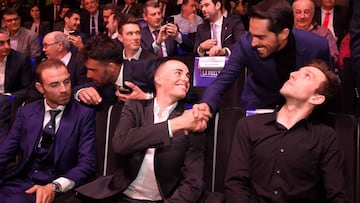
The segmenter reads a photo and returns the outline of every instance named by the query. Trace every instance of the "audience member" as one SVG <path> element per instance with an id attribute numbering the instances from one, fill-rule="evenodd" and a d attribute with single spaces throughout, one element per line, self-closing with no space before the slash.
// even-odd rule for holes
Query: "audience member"
<path id="1" fill-rule="evenodd" d="M 185 51 L 191 52 L 193 49 L 193 42 L 189 39 L 183 36 L 183 34 L 179 32 L 178 27 L 173 23 L 167 23 L 161 27 L 162 21 L 160 5 L 157 2 L 149 1 L 145 3 L 144 8 L 143 18 L 147 23 L 147 25 L 141 29 L 141 34 L 142 38 L 141 47 L 145 50 L 149 51 L 159 56 L 159 57 L 174 56 L 178 55 L 178 45 Z"/>
<path id="2" fill-rule="evenodd" d="M 241 102 L 241 106 L 246 109 L 267 108 L 273 108 L 277 105 L 283 103 L 278 91 L 289 76 L 290 73 L 296 70 L 312 59 L 321 59 L 329 63 L 331 60 L 327 40 L 311 32 L 296 29 L 292 29 L 294 21 L 291 5 L 286 0 L 265 0 L 252 7 L 250 14 L 250 25 L 249 32 L 242 35 L 239 40 L 224 68 L 211 85 L 205 91 L 200 105 L 194 105 L 195 109 L 211 111 L 216 111 L 224 93 L 232 84 L 240 74 L 242 70 L 246 67 L 250 70 L 250 74 L 247 76 L 242 93 Z"/>
<path id="3" fill-rule="evenodd" d="M 118 11 L 117 6 L 111 3 L 109 3 L 105 5 L 102 9 L 102 13 L 104 25 L 106 27 L 108 23 L 108 21 L 111 15 Z"/>
<path id="4" fill-rule="evenodd" d="M 88 39 L 83 49 L 80 49 L 79 56 L 84 63 L 87 69 L 87 77 L 93 79 L 93 84 L 89 84 L 85 85 L 75 93 L 76 98 L 82 102 L 89 105 L 97 105 L 102 104 L 104 105 L 111 104 L 115 101 L 120 100 L 124 101 L 130 99 L 152 99 L 154 90 L 153 85 L 153 79 L 155 60 L 153 59 L 144 59 L 140 61 L 123 61 L 120 46 L 106 35 L 98 35 Z"/>
<path id="5" fill-rule="evenodd" d="M 135 0 L 124 0 L 125 4 L 119 5 L 119 9 L 121 13 L 131 15 L 133 17 L 137 18 L 141 18 L 142 16 L 142 5 L 138 3 L 135 2 Z"/>
<path id="6" fill-rule="evenodd" d="M 336 0 L 321 0 L 321 6 L 315 8 L 314 20 L 320 25 L 321 25 L 329 29 L 337 40 L 338 46 L 343 38 L 349 31 L 349 25 L 350 17 L 349 12 L 347 8 L 342 6 L 336 5 Z"/>
<path id="7" fill-rule="evenodd" d="M 60 15 L 59 17 L 60 12 L 60 9 L 62 5 L 62 0 L 52 0 L 52 4 L 49 5 L 45 7 L 45 20 L 49 21 L 52 25 L 57 22 L 60 21 Z"/>
<path id="8" fill-rule="evenodd" d="M 41 53 L 39 40 L 38 39 L 35 33 L 25 28 L 20 25 L 21 21 L 20 18 L 15 10 L 11 9 L 6 9 L 3 14 L 2 18 L 4 27 L 8 29 L 10 33 L 10 40 L 11 48 L 32 57 L 39 57 Z"/>
<path id="9" fill-rule="evenodd" d="M 204 19 L 207 21 L 198 26 L 195 41 L 194 52 L 197 55 L 202 56 L 206 55 L 213 56 L 229 56 L 236 43 L 239 38 L 244 32 L 244 27 L 241 21 L 223 17 L 222 13 L 222 9 L 223 5 L 222 0 L 201 0 L 201 9 L 203 13 Z"/>
<path id="10" fill-rule="evenodd" d="M 238 123 L 233 139 L 225 180 L 225 195 L 227 203 L 248 202 L 267 202 L 271 201 L 284 202 L 305 202 L 309 203 L 326 202 L 347 202 L 345 195 L 345 183 L 343 167 L 343 159 L 337 141 L 336 131 L 322 122 L 321 117 L 325 112 L 319 110 L 328 104 L 339 95 L 340 85 L 337 76 L 330 70 L 324 61 L 312 61 L 307 65 L 291 73 L 289 79 L 280 90 L 280 94 L 285 97 L 286 103 L 278 110 L 273 113 L 252 116 L 241 119 Z"/>
<path id="11" fill-rule="evenodd" d="M 163 20 L 165 20 L 169 17 L 176 14 L 180 13 L 181 9 L 179 5 L 177 4 L 177 0 L 160 0 L 158 1 L 160 10 L 160 14 Z"/>
<path id="12" fill-rule="evenodd" d="M 98 0 L 83 0 L 84 7 L 85 11 L 84 12 L 82 16 L 81 14 L 81 32 L 85 33 L 87 36 L 94 35 L 99 33 L 103 33 L 105 28 L 103 20 L 104 20 L 100 9 L 99 8 L 99 4 Z"/>
<path id="13" fill-rule="evenodd" d="M 299 29 L 308 30 L 321 36 L 327 39 L 329 46 L 330 52 L 330 56 L 331 54 L 333 64 L 337 64 L 339 54 L 337 45 L 336 40 L 330 30 L 324 27 L 317 24 L 313 19 L 315 6 L 313 1 L 311 0 L 295 0 L 292 5 L 294 16 L 294 27 Z"/>
<path id="14" fill-rule="evenodd" d="M 62 194 L 84 183 L 92 177 L 95 172 L 95 112 L 71 99 L 71 87 L 70 76 L 65 66 L 62 62 L 54 60 L 46 60 L 39 65 L 36 71 L 37 78 L 36 87 L 44 96 L 44 99 L 36 101 L 18 109 L 15 121 L 6 139 L 0 148 L 0 202 L 4 203 L 13 202 L 31 203 L 40 202 L 53 202 L 54 199 L 60 199 L 66 195 Z M 22 158 L 16 166 L 10 170 L 6 170 L 7 164 L 14 159 L 18 152 Z"/>
<path id="15" fill-rule="evenodd" d="M 79 10 L 69 10 L 65 15 L 64 20 L 64 24 L 60 27 L 54 27 L 54 31 L 59 31 L 64 32 L 64 33 L 68 38 L 69 39 L 72 46 L 71 50 L 74 54 L 77 53 L 77 50 L 82 48 L 83 44 L 86 40 L 86 34 L 81 32 L 80 31 L 80 19 L 81 19 Z"/>
<path id="16" fill-rule="evenodd" d="M 60 19 L 59 21 L 53 24 L 53 31 L 58 30 L 63 27 L 64 27 L 64 21 L 65 15 L 67 12 L 68 11 L 72 9 L 73 8 L 69 5 L 65 4 L 61 6 L 60 11 L 59 17 Z"/>
<path id="17" fill-rule="evenodd" d="M 174 23 L 179 27 L 179 31 L 185 35 L 189 35 L 187 36 L 194 41 L 195 39 L 195 34 L 197 31 L 197 26 L 202 23 L 203 23 L 203 19 L 200 16 L 196 15 L 196 0 L 183 0 L 183 2 L 181 6 L 181 13 L 174 16 Z"/>
<path id="18" fill-rule="evenodd" d="M 48 59 L 54 59 L 59 60 L 64 63 L 67 68 L 69 73 L 70 73 L 71 83 L 73 87 L 77 86 L 86 82 L 86 69 L 83 63 L 82 63 L 77 59 L 75 54 L 71 52 L 71 45 L 69 40 L 66 35 L 62 32 L 58 31 L 54 31 L 49 33 L 44 37 L 43 46 L 43 50 L 45 54 Z"/>
<path id="19" fill-rule="evenodd" d="M 115 13 L 111 14 L 108 20 L 108 22 L 106 26 L 107 32 L 109 37 L 110 37 L 115 40 L 116 38 L 117 40 L 119 33 L 119 29 L 118 31 L 119 26 L 126 18 L 125 16 L 120 13 Z"/>
<path id="20" fill-rule="evenodd" d="M 24 25 L 24 27 L 34 32 L 38 35 L 40 40 L 41 40 L 41 38 L 51 31 L 51 27 L 52 27 L 49 21 L 45 21 L 42 19 L 42 15 L 40 6 L 36 4 L 30 7 L 30 14 L 31 18 L 30 20 L 25 22 Z"/>
<path id="21" fill-rule="evenodd" d="M 142 49 L 140 45 L 141 45 L 141 35 L 140 30 L 141 28 L 139 22 L 134 18 L 130 18 L 118 27 L 120 28 L 118 38 L 122 44 L 124 48 L 122 52 L 123 58 L 125 60 L 130 60 L 128 61 L 135 60 L 150 59 L 154 59 L 154 61 L 157 57 L 151 52 Z"/>
<path id="22" fill-rule="evenodd" d="M 11 112 L 12 106 L 12 102 L 16 99 L 21 100 L 27 98 L 27 90 L 31 85 L 33 81 L 33 76 L 29 57 L 10 48 L 10 35 L 8 31 L 3 28 L 0 28 L 0 113 L 0 144 L 4 140 L 11 126 L 11 122 L 12 116 Z"/>
<path id="23" fill-rule="evenodd" d="M 125 103 L 120 120 L 113 138 L 113 150 L 121 156 L 121 167 L 112 175 L 99 178 L 92 182 L 77 189 L 78 192 L 86 197 L 96 199 L 96 202 L 197 202 L 201 195 L 204 188 L 203 178 L 204 156 L 204 134 L 196 132 L 202 130 L 206 127 L 193 118 L 191 110 L 185 110 L 185 105 L 180 100 L 184 99 L 190 86 L 190 73 L 185 64 L 176 60 L 167 60 L 159 65 L 154 77 L 156 96 L 153 100 L 145 101 L 139 101 L 131 100 Z M 84 202 L 90 202 L 85 197 Z"/>

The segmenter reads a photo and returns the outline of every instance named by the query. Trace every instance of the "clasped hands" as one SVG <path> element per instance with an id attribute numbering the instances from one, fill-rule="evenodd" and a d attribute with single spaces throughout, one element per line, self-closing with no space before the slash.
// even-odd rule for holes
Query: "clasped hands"
<path id="1" fill-rule="evenodd" d="M 164 25 L 160 28 L 159 34 L 156 40 L 156 43 L 159 44 L 160 44 L 168 38 L 171 37 L 175 39 L 178 37 L 179 33 L 177 25 L 170 23 L 168 23 Z"/>

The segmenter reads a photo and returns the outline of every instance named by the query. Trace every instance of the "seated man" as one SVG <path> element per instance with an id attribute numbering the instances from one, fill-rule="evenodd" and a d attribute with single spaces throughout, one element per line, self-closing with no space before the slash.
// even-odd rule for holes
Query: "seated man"
<path id="1" fill-rule="evenodd" d="M 77 186 L 84 183 L 92 177 L 95 173 L 95 112 L 71 99 L 71 88 L 70 75 L 62 62 L 55 60 L 46 60 L 39 65 L 36 71 L 37 81 L 35 84 L 38 91 L 44 94 L 45 99 L 36 101 L 26 105 L 18 110 L 14 124 L 7 137 L 0 148 L 0 203 L 19 202 L 24 203 L 47 202 L 51 202 L 55 199 L 60 199 L 65 196 L 61 193 L 68 191 Z M 7 168 L 8 163 L 13 160 L 18 155 L 22 158 L 15 167 Z"/>
<path id="2" fill-rule="evenodd" d="M 113 149 L 122 158 L 118 161 L 122 163 L 114 175 L 102 177 L 77 189 L 78 192 L 88 198 L 80 197 L 86 202 L 92 201 L 86 198 L 96 199 L 96 202 L 137 202 L 141 199 L 141 202 L 196 202 L 201 195 L 204 188 L 203 177 L 204 155 L 204 133 L 194 133 L 202 130 L 207 126 L 198 120 L 193 119 L 192 110 L 185 110 L 184 102 L 179 101 L 185 98 L 190 86 L 189 79 L 190 74 L 186 65 L 179 61 L 170 59 L 160 63 L 155 73 L 154 80 L 156 91 L 156 96 L 153 100 L 147 101 L 131 100 L 125 103 L 120 120 L 113 138 Z M 205 115 L 201 119 L 207 120 Z"/>
<path id="3" fill-rule="evenodd" d="M 324 110 L 339 93 L 339 81 L 335 74 L 330 71 L 326 63 L 315 59 L 307 65 L 292 73 L 280 90 L 281 95 L 285 97 L 286 103 L 275 113 L 251 116 L 240 120 L 236 129 L 232 144 L 225 181 L 225 198 L 228 203 L 249 202 L 304 202 L 308 203 L 325 202 L 347 202 L 344 191 L 343 162 L 336 137 L 336 131 L 322 123 L 320 119 Z"/>

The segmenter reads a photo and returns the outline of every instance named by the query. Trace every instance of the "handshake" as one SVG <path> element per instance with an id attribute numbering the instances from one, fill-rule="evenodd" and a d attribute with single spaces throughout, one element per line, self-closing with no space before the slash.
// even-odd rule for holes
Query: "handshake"
<path id="1" fill-rule="evenodd" d="M 209 106 L 205 103 L 201 103 L 199 104 L 195 104 L 192 109 L 188 110 L 185 110 L 182 115 L 179 116 L 170 120 L 171 129 L 173 133 L 178 132 L 176 131 L 182 130 L 184 131 L 186 135 L 190 132 L 200 132 L 204 131 L 207 127 L 207 123 L 210 118 L 211 118 L 211 114 Z"/>

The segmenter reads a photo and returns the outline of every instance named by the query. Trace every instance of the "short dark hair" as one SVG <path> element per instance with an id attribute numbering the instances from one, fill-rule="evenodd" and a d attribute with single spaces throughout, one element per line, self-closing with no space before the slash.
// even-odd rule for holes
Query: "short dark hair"
<path id="1" fill-rule="evenodd" d="M 148 1 L 144 4 L 143 8 L 143 12 L 146 16 L 147 12 L 147 8 L 150 7 L 156 8 L 160 8 L 160 4 L 158 2 L 154 1 Z"/>
<path id="2" fill-rule="evenodd" d="M 221 11 L 223 8 L 224 3 L 223 0 L 211 0 L 214 5 L 218 2 L 221 4 L 220 9 Z M 202 0 L 199 0 L 200 4 Z"/>
<path id="3" fill-rule="evenodd" d="M 121 34 L 122 36 L 122 27 L 127 24 L 133 24 L 138 25 L 141 30 L 141 26 L 139 22 L 136 18 L 132 17 L 127 18 L 125 21 L 119 23 L 118 31 L 120 35 Z M 115 19 L 115 16 L 114 17 Z"/>
<path id="4" fill-rule="evenodd" d="M 10 37 L 10 32 L 6 29 L 2 27 L 0 27 L 0 34 L 8 34 Z"/>
<path id="5" fill-rule="evenodd" d="M 81 19 L 81 13 L 79 9 L 72 9 L 68 10 L 64 15 L 64 19 L 66 16 L 67 18 L 71 18 L 74 14 L 78 14 L 80 17 Z"/>
<path id="6" fill-rule="evenodd" d="M 66 67 L 66 65 L 61 61 L 57 59 L 47 59 L 43 61 L 36 67 L 35 74 L 35 78 L 36 82 L 38 82 L 42 84 L 42 79 L 41 75 L 44 70 L 47 69 L 53 68 L 57 69 L 63 67 L 67 68 Z"/>
<path id="7" fill-rule="evenodd" d="M 292 30 L 294 22 L 293 10 L 289 2 L 285 0 L 264 0 L 257 4 L 258 5 L 253 6 L 250 8 L 249 17 L 252 18 L 266 19 L 270 21 L 268 28 L 268 30 L 276 34 L 279 34 L 283 29 L 287 28 L 290 30 Z"/>
<path id="8" fill-rule="evenodd" d="M 325 61 L 317 59 L 315 59 L 311 61 L 305 66 L 309 66 L 314 67 L 320 70 L 325 76 L 326 77 L 326 81 L 322 82 L 319 87 L 315 90 L 315 92 L 321 95 L 325 96 L 325 100 L 323 104 L 317 106 L 316 108 L 322 111 L 332 109 L 333 105 L 337 103 L 340 95 L 340 81 L 337 75 L 330 69 L 328 64 Z"/>
<path id="9" fill-rule="evenodd" d="M 102 10 L 111 10 L 112 12 L 112 14 L 117 11 L 117 6 L 111 3 L 106 3 L 108 4 L 105 4 Z"/>
<path id="10" fill-rule="evenodd" d="M 7 8 L 3 13 L 3 17 L 5 15 L 18 15 L 18 13 L 15 9 L 11 8 Z"/>
<path id="11" fill-rule="evenodd" d="M 122 60 L 121 47 L 116 42 L 106 35 L 104 34 L 97 34 L 99 35 L 94 35 L 89 38 L 86 42 L 83 48 L 79 51 L 78 56 L 78 57 L 81 61 L 85 62 L 89 59 L 97 60 L 101 63 L 106 64 L 111 62 L 117 64 L 122 64 L 123 58 Z"/>

